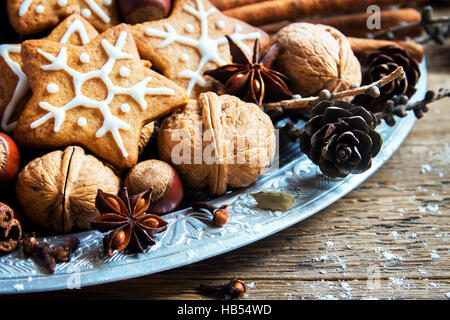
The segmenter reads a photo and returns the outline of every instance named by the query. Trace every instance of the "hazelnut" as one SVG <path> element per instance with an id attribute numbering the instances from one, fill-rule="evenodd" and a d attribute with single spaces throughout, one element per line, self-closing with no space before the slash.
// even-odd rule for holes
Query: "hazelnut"
<path id="1" fill-rule="evenodd" d="M 143 22 L 162 19 L 168 16 L 171 8 L 171 0 L 118 0 L 118 4 L 119 10 L 121 14 L 125 21 L 131 24 L 143 23 Z"/>
<path id="2" fill-rule="evenodd" d="M 3 133 L 0 133 L 0 183 L 7 184 L 14 180 L 17 175 L 19 171 L 20 163 L 20 156 L 18 148 L 14 141 L 7 135 Z"/>
<path id="3" fill-rule="evenodd" d="M 129 191 L 131 195 L 135 195 L 147 190 L 152 189 L 152 194 L 151 201 L 148 212 L 161 215 L 173 211 L 181 202 L 183 198 L 183 187 L 180 178 L 174 168 L 165 162 L 154 159 L 140 162 L 130 170 L 125 179 L 124 184 Z"/>
<path id="4" fill-rule="evenodd" d="M 332 93 L 349 89 L 354 83 L 361 84 L 361 68 L 359 62 L 353 53 L 349 42 L 345 36 L 335 28 L 324 25 L 305 23 L 293 23 L 281 29 L 274 37 L 274 41 L 278 42 L 278 51 L 276 61 L 276 68 L 290 78 L 293 82 L 291 88 L 293 93 L 306 97 L 318 95 L 321 90 L 326 89 Z"/>

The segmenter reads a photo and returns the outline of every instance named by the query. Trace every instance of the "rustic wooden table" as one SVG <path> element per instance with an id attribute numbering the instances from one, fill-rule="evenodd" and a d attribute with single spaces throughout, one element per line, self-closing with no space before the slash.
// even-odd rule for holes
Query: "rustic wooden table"
<path id="1" fill-rule="evenodd" d="M 405 142 L 389 161 L 364 184 L 331 206 L 308 219 L 274 235 L 235 251 L 178 269 L 135 279 L 74 290 L 24 295 L 18 298 L 46 299 L 51 298 L 92 299 L 208 299 L 197 291 L 199 284 L 221 284 L 237 276 L 247 284 L 248 290 L 244 299 L 450 299 L 450 125 L 449 99 L 433 104 L 429 113 L 417 123 Z M 431 46 L 427 47 L 429 68 L 429 88 L 450 87 L 450 44 L 444 47 Z"/>

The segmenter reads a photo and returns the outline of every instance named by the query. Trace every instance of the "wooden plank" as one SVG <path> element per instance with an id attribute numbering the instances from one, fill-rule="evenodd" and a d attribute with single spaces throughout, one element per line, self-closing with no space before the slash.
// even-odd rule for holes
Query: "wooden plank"
<path id="1" fill-rule="evenodd" d="M 238 250 L 185 267 L 146 277 L 86 288 L 76 292 L 72 291 L 33 295 L 31 297 L 86 298 L 194 299 L 207 299 L 196 290 L 200 283 L 224 283 L 236 275 L 251 287 L 244 299 L 347 299 L 411 299 L 420 298 L 443 299 L 450 290 L 450 260 L 449 256 L 450 238 L 450 174 L 449 170 L 450 149 L 449 114 L 445 112 L 448 101 L 443 101 L 434 105 L 426 117 L 418 122 L 405 142 L 388 163 L 361 186 L 333 205 L 307 220 L 272 236 Z M 448 77 L 447 73 L 431 73 L 430 78 L 430 87 L 436 88 L 440 85 L 447 85 Z"/>
<path id="2" fill-rule="evenodd" d="M 245 281 L 250 288 L 244 299 L 429 299 L 447 299 L 450 293 L 450 118 L 448 99 L 433 105 L 429 113 L 417 123 L 409 136 L 401 147 L 388 162 L 366 182 L 341 200 L 305 221 L 297 224 L 272 236 L 235 251 L 191 265 L 150 276 L 75 290 L 18 296 L 12 298 L 43 299 L 53 298 L 140 299 L 208 299 L 197 291 L 199 283 L 212 284 L 225 283 L 235 276 Z M 429 88 L 450 87 L 450 66 L 431 55 L 428 60 L 430 67 Z M 439 52 L 450 52 L 447 46 L 438 48 Z"/>

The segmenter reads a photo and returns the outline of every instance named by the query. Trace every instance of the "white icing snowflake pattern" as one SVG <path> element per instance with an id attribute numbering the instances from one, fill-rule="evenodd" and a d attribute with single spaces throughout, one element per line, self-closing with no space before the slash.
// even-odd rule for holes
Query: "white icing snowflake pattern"
<path id="1" fill-rule="evenodd" d="M 19 45 L 9 45 L 5 44 L 0 46 L 0 55 L 18 78 L 18 81 L 14 92 L 4 111 L 1 121 L 1 128 L 6 132 L 11 132 L 17 127 L 17 121 L 10 123 L 10 119 L 18 102 L 25 96 L 28 91 L 29 87 L 28 81 L 26 76 L 22 70 L 19 63 L 11 59 L 10 53 L 20 53 L 21 49 Z M 74 20 L 63 35 L 59 42 L 63 43 L 67 43 L 73 34 L 78 33 L 82 43 L 84 45 L 90 41 L 86 30 L 83 24 L 80 20 Z"/>
<path id="2" fill-rule="evenodd" d="M 11 98 L 4 110 L 3 115 L 1 121 L 1 127 L 5 132 L 9 132 L 15 129 L 17 125 L 17 121 L 10 123 L 9 122 L 15 108 L 19 101 L 25 96 L 29 89 L 28 81 L 26 76 L 22 70 L 19 63 L 11 59 L 10 53 L 20 53 L 21 47 L 18 45 L 9 45 L 5 44 L 0 46 L 0 56 L 2 57 L 9 67 L 18 78 L 18 82 Z"/>
<path id="3" fill-rule="evenodd" d="M 179 72 L 178 77 L 183 78 L 190 79 L 187 89 L 189 95 L 196 84 L 203 86 L 205 85 L 205 80 L 201 73 L 206 64 L 211 61 L 220 66 L 226 64 L 221 58 L 218 51 L 218 47 L 228 42 L 225 36 L 217 39 L 211 39 L 208 34 L 209 30 L 208 17 L 217 11 L 213 6 L 206 12 L 203 4 L 203 0 L 196 0 L 197 10 L 187 4 L 182 8 L 200 21 L 201 34 L 199 39 L 195 39 L 184 36 L 180 36 L 170 23 L 164 23 L 165 31 L 158 30 L 150 27 L 146 28 L 145 35 L 159 37 L 164 39 L 157 47 L 163 48 L 175 42 L 189 46 L 197 49 L 201 56 L 201 59 L 195 71 L 186 69 Z M 258 32 L 242 34 L 242 26 L 236 23 L 234 33 L 229 36 L 244 50 L 249 53 L 251 49 L 242 41 L 259 39 L 262 35 Z M 189 32 L 191 24 L 185 26 Z M 225 26 L 223 22 L 219 25 L 223 28 Z"/>
<path id="4" fill-rule="evenodd" d="M 119 130 L 130 130 L 130 125 L 112 114 L 110 110 L 109 105 L 114 99 L 116 95 L 129 95 L 137 102 L 142 110 L 147 110 L 147 103 L 145 99 L 145 95 L 174 95 L 174 90 L 167 88 L 148 88 L 147 84 L 151 81 L 152 77 L 147 77 L 138 83 L 131 87 L 127 88 L 114 85 L 109 77 L 117 60 L 124 59 L 133 59 L 132 55 L 122 51 L 126 41 L 127 35 L 127 31 L 122 31 L 117 40 L 115 46 L 111 45 L 107 40 L 103 39 L 101 44 L 109 58 L 101 69 L 83 73 L 73 69 L 67 65 L 67 48 L 64 46 L 56 57 L 39 49 L 37 51 L 52 63 L 47 65 L 43 65 L 41 69 L 54 71 L 63 70 L 72 76 L 75 94 L 75 97 L 66 104 L 60 107 L 53 106 L 46 102 L 40 102 L 38 106 L 49 112 L 42 117 L 31 123 L 31 128 L 36 128 L 54 117 L 54 131 L 58 133 L 65 119 L 66 112 L 77 107 L 82 107 L 98 109 L 104 117 L 103 124 L 96 132 L 96 137 L 101 138 L 108 132 L 110 132 L 125 158 L 129 155 L 124 146 Z M 94 100 L 83 95 L 82 88 L 87 81 L 93 79 L 101 79 L 108 89 L 107 97 L 102 101 Z M 80 118 L 78 123 L 82 126 L 86 125 L 87 121 Z"/>
<path id="5" fill-rule="evenodd" d="M 81 11 L 84 17 L 89 18 L 92 11 L 98 16 L 106 23 L 110 23 L 110 18 L 94 0 L 83 0 L 89 8 L 85 8 Z M 18 12 L 19 16 L 24 16 L 28 11 L 30 7 L 34 0 L 24 0 L 21 4 Z M 43 13 L 45 9 L 44 5 L 40 5 L 35 9 L 39 13 Z M 67 0 L 58 0 L 58 5 L 62 7 L 67 5 Z M 102 1 L 106 5 L 111 5 L 111 1 Z"/>

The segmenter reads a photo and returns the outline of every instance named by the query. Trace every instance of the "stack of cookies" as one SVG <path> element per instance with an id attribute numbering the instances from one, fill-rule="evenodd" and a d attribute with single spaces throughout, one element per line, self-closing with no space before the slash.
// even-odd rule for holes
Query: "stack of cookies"
<path id="1" fill-rule="evenodd" d="M 0 49 L 0 68 L 2 76 L 0 80 L 0 105 L 1 129 L 12 135 L 20 147 L 54 149 L 70 145 L 79 145 L 118 169 L 129 169 L 138 162 L 140 135 L 144 126 L 186 105 L 190 99 L 196 99 L 202 92 L 215 91 L 216 81 L 203 75 L 203 71 L 232 62 L 226 37 L 229 36 L 249 54 L 256 38 L 263 44 L 268 44 L 269 38 L 264 32 L 245 23 L 224 15 L 206 0 L 182 0 L 174 1 L 170 15 L 164 19 L 129 25 L 121 22 L 116 0 L 7 0 L 7 9 L 10 23 L 17 33 L 28 37 L 43 32 L 51 32 L 43 38 L 24 41 L 20 44 L 1 44 Z"/>
<path id="2" fill-rule="evenodd" d="M 8 20 L 1 35 L 0 58 L 0 187 L 4 187 L 0 201 L 6 201 L 30 221 L 33 228 L 50 229 L 55 234 L 89 229 L 91 220 L 99 215 L 96 199 L 99 190 L 117 195 L 129 170 L 136 166 L 147 168 L 150 157 L 174 170 L 144 170 L 141 177 L 133 179 L 138 186 L 151 181 L 152 202 L 163 209 L 157 214 L 163 214 L 174 210 L 183 199 L 183 186 L 207 190 L 214 196 L 224 194 L 228 188 L 244 187 L 254 182 L 267 168 L 273 160 L 275 144 L 274 128 L 269 116 L 256 105 L 250 105 L 236 97 L 215 95 L 222 84 L 211 77 L 205 76 L 204 72 L 233 62 L 230 38 L 250 57 L 255 41 L 267 48 L 270 39 L 266 33 L 241 21 L 224 15 L 207 0 L 141 1 L 99 0 L 6 0 Z M 242 150 L 244 162 L 228 165 L 225 160 L 238 159 L 235 154 L 227 155 L 226 149 Z M 235 134 L 254 142 L 254 146 L 246 142 L 243 148 L 235 147 Z M 253 127 L 262 129 L 261 139 L 250 131 Z M 258 159 L 261 149 L 264 156 L 260 163 L 249 162 Z M 172 183 L 178 173 L 183 183 Z M 163 11 L 153 7 L 164 2 Z M 168 190 L 163 196 L 154 190 Z M 201 158 L 204 152 L 209 154 L 209 158 Z M 9 43 L 11 39 L 17 39 L 16 43 Z M 127 185 L 130 191 L 136 186 Z M 177 137 L 185 140 L 174 141 Z"/>

